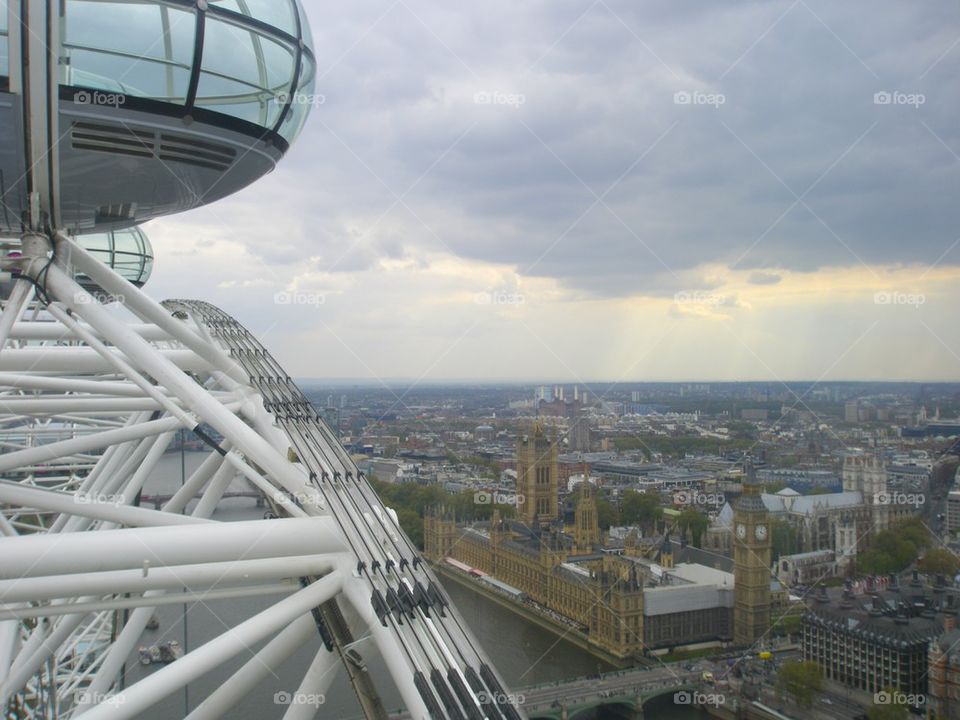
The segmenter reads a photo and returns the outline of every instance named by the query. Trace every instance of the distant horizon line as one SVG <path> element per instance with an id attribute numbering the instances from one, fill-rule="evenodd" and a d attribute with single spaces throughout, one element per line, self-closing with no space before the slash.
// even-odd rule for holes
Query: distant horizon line
<path id="1" fill-rule="evenodd" d="M 297 382 L 307 383 L 339 385 L 368 385 L 375 386 L 395 384 L 440 385 L 479 385 L 558 386 L 570 387 L 602 384 L 611 385 L 670 385 L 703 384 L 724 385 L 747 384 L 780 386 L 794 384 L 807 384 L 825 386 L 847 384 L 872 384 L 941 385 L 960 385 L 960 378 L 947 380 L 939 379 L 888 379 L 878 380 L 874 379 L 860 380 L 849 379 L 831 380 L 798 379 L 776 380 L 758 380 L 754 379 L 734 380 L 683 379 L 675 380 L 585 380 L 579 381 L 561 380 L 499 379 L 487 379 L 471 378 L 431 379 L 397 377 L 387 378 L 313 377 L 294 376 Z"/>

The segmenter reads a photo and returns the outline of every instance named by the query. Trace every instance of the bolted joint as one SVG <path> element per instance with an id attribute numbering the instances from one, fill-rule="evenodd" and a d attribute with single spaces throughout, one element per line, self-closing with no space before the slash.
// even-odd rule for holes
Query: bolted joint
<path id="1" fill-rule="evenodd" d="M 21 237 L 21 252 L 9 255 L 3 259 L 3 269 L 9 271 L 18 271 L 28 277 L 36 279 L 36 276 L 49 261 L 49 254 L 53 248 L 52 242 L 48 236 L 34 232 L 26 232 Z"/>
<path id="2" fill-rule="evenodd" d="M 41 258 L 47 258 L 47 254 L 53 250 L 53 246 L 49 237 L 40 233 L 28 232 L 21 236 L 22 255 L 30 259 Z"/>

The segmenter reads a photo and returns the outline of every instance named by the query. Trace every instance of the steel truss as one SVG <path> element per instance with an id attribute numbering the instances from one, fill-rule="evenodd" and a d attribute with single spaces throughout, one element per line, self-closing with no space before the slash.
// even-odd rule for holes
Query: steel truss
<path id="1" fill-rule="evenodd" d="M 232 676 L 189 712 L 189 719 L 224 717 L 274 668 L 305 644 L 316 650 L 297 692 L 323 695 L 338 665 L 346 669 L 367 717 L 386 717 L 374 683 L 352 643 L 369 636 L 414 718 L 520 718 L 522 714 L 414 546 L 304 395 L 259 342 L 227 314 L 204 302 L 180 300 L 158 304 L 62 234 L 23 236 L 16 255 L 8 253 L 0 264 L 16 278 L 0 315 L 0 630 L 0 704 L 7 718 L 130 718 L 254 645 L 261 648 Z M 272 598 L 267 609 L 132 685 L 121 686 L 121 672 L 156 607 L 166 604 L 250 596 Z M 192 433 L 210 448 L 202 463 L 158 510 L 139 506 L 144 484 L 179 432 Z M 270 506 L 271 519 L 223 523 L 210 519 L 234 479 L 243 478 Z M 102 304 L 73 280 L 80 271 L 121 303 L 127 318 Z M 290 704 L 284 719 L 314 717 L 317 705 Z"/>

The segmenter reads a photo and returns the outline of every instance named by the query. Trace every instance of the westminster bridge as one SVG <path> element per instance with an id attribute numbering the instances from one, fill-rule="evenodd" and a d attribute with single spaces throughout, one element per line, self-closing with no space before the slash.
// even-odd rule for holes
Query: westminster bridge
<path id="1" fill-rule="evenodd" d="M 704 701 L 714 696 L 711 689 L 701 688 L 701 673 L 682 670 L 676 667 L 663 666 L 650 668 L 636 668 L 538 685 L 514 690 L 515 698 L 510 698 L 519 704 L 531 720 L 575 720 L 603 707 L 603 717 L 620 718 L 624 720 L 637 720 L 643 717 L 643 706 L 652 699 L 666 695 L 677 695 L 676 701 L 680 704 L 693 704 L 696 700 Z M 410 717 L 405 713 L 391 715 L 392 720 L 403 720 Z"/>

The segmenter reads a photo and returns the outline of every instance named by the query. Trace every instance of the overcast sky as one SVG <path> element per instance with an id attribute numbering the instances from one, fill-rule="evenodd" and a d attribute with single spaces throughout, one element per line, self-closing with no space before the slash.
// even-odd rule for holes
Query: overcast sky
<path id="1" fill-rule="evenodd" d="M 595 380 L 752 379 L 960 379 L 960 111 L 960 5 L 953 2 L 633 0 L 449 3 L 421 0 L 359 0 L 347 4 L 306 0 L 318 62 L 315 106 L 302 134 L 275 172 L 224 202 L 145 225 L 159 256 L 150 289 L 156 297 L 200 297 L 218 304 L 259 335 L 291 374 L 301 377 Z"/>

